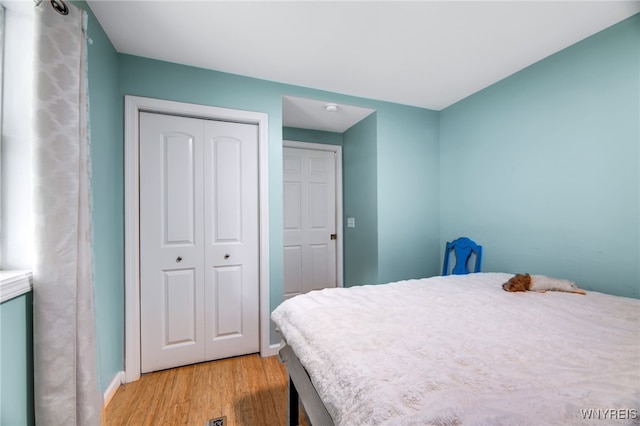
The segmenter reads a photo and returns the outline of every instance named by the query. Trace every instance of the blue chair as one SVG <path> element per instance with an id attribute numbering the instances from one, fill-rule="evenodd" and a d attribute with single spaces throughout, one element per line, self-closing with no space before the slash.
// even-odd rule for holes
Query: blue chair
<path id="1" fill-rule="evenodd" d="M 475 253 L 475 265 L 474 272 L 480 272 L 482 256 L 482 246 L 478 245 L 473 241 L 466 237 L 461 237 L 451 242 L 447 242 L 444 257 L 443 271 L 441 275 L 448 275 L 449 257 L 451 251 L 455 252 L 456 263 L 451 273 L 455 275 L 469 274 L 469 270 L 467 266 L 472 252 Z"/>

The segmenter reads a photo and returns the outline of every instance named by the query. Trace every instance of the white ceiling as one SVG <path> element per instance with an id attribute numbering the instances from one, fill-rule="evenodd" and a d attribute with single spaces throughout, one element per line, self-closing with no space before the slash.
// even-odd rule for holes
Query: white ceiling
<path id="1" fill-rule="evenodd" d="M 282 108 L 283 126 L 308 129 L 322 130 L 331 132 L 342 133 L 369 115 L 375 110 L 343 104 L 330 103 L 336 107 L 335 111 L 329 112 L 325 108 L 329 103 L 322 101 L 287 96 L 283 96 L 282 101 Z"/>
<path id="2" fill-rule="evenodd" d="M 528 66 L 640 11 L 640 1 L 383 1 L 178 1 L 86 0 L 118 52 L 350 95 L 440 110 Z"/>

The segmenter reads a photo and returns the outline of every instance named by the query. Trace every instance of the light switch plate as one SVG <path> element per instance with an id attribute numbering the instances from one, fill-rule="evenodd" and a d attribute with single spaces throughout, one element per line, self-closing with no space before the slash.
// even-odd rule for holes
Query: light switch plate
<path id="1" fill-rule="evenodd" d="M 350 217 L 348 218 L 347 219 L 347 227 L 350 228 L 355 228 L 355 218 L 351 217 Z"/>

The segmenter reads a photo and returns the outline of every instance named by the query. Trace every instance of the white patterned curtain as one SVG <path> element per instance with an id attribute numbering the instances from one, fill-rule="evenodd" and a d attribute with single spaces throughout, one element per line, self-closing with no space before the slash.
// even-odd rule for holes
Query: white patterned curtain
<path id="1" fill-rule="evenodd" d="M 55 10 L 50 1 L 45 1 L 35 10 L 34 109 L 33 168 L 35 241 L 33 277 L 34 311 L 34 345 L 35 413 L 37 425 L 99 425 L 102 400 L 97 385 L 92 275 L 92 252 L 90 212 L 90 188 L 87 119 L 85 13 L 69 2 L 56 4 L 68 7 L 68 14 L 64 15 Z"/>

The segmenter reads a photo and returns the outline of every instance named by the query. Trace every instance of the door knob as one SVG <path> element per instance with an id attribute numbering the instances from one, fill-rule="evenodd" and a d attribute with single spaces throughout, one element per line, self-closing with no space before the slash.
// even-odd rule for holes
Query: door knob
<path id="1" fill-rule="evenodd" d="M 230 255 L 229 254 L 225 254 L 224 259 L 229 259 Z"/>
<path id="2" fill-rule="evenodd" d="M 176 259 L 176 262 L 179 263 L 182 261 L 182 257 L 180 256 L 179 255 Z"/>

